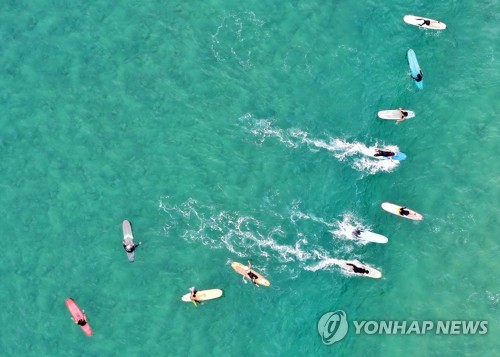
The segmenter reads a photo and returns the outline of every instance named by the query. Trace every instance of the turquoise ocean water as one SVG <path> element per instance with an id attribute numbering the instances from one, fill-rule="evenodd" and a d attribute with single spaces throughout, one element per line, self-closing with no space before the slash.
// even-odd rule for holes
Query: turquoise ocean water
<path id="1" fill-rule="evenodd" d="M 497 154 L 500 137 L 498 119 L 500 86 L 499 1 L 283 1 L 84 1 L 77 5 L 56 1 L 5 1 L 0 4 L 0 148 L 1 272 L 0 356 L 26 356 L 299 355 L 358 355 L 391 356 L 416 355 L 499 355 L 500 291 L 498 283 L 500 170 Z M 343 309 L 350 320 L 489 320 L 487 335 L 355 335 L 352 329 L 342 341 L 330 346 L 323 345 L 316 326 L 322 314 Z M 245 285 L 231 268 L 230 261 L 249 261 L 272 282 L 269 288 Z M 382 271 L 382 280 L 346 275 L 333 263 L 334 259 L 357 259 Z M 395 145 L 409 157 L 400 164 L 372 160 L 361 153 L 373 145 Z M 193 284 L 200 289 L 222 288 L 225 296 L 196 308 L 179 300 Z M 88 339 L 72 321 L 63 301 L 70 296 L 86 311 L 95 336 Z M 442 32 L 423 31 L 401 21 L 406 13 L 444 20 L 449 28 Z M 131 220 L 136 240 L 144 242 L 130 265 L 122 247 L 121 221 Z M 379 205 L 385 201 L 406 205 L 426 216 L 423 222 L 412 222 L 383 212 Z M 413 47 L 424 73 L 425 90 L 419 92 L 407 75 L 406 52 Z M 386 245 L 356 243 L 348 235 L 356 225 L 390 237 Z M 377 110 L 401 107 L 416 111 L 417 117 L 398 124 L 377 119 Z"/>

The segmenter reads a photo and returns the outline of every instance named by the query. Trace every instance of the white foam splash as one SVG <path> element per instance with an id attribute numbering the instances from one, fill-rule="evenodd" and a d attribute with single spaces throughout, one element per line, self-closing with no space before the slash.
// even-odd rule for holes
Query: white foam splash
<path id="1" fill-rule="evenodd" d="M 337 236 L 346 238 L 356 227 L 366 228 L 351 214 L 346 214 L 342 221 L 328 220 L 310 213 L 305 213 L 300 210 L 298 201 L 294 201 L 289 211 L 289 215 L 283 215 L 278 212 L 265 212 L 283 220 L 279 224 L 268 228 L 264 223 L 253 217 L 224 211 L 219 211 L 212 207 L 203 205 L 191 198 L 180 204 L 173 204 L 170 197 L 161 197 L 159 201 L 159 207 L 161 211 L 167 214 L 167 220 L 163 230 L 166 236 L 178 236 L 187 241 L 200 243 L 214 249 L 224 249 L 241 258 L 259 257 L 261 262 L 265 260 L 276 261 L 287 265 L 290 272 L 294 272 L 293 276 L 297 276 L 294 267 L 302 269 L 315 271 L 324 269 L 328 270 L 331 265 L 342 260 L 332 258 L 332 254 L 346 256 L 352 251 L 352 244 L 347 246 L 331 241 L 326 241 L 312 233 L 304 233 L 300 227 L 299 220 L 310 224 L 323 226 L 327 232 L 333 230 Z M 306 232 L 322 231 L 313 227 Z M 325 248 L 325 244 L 330 244 L 330 248 Z M 180 228 L 180 232 L 172 231 Z M 269 206 L 264 210 L 269 211 Z"/>
<path id="2" fill-rule="evenodd" d="M 291 148 L 297 148 L 303 145 L 309 147 L 310 151 L 315 152 L 326 150 L 333 153 L 333 156 L 341 162 L 352 157 L 348 162 L 350 166 L 358 171 L 372 175 L 378 172 L 391 172 L 399 165 L 399 161 L 395 160 L 378 159 L 374 158 L 375 148 L 379 147 L 378 142 L 374 145 L 369 147 L 362 143 L 358 142 L 351 142 L 337 138 L 331 138 L 327 141 L 315 138 L 309 138 L 309 133 L 297 128 L 286 129 L 274 128 L 271 119 L 254 119 L 250 113 L 248 113 L 238 119 L 245 124 L 248 131 L 258 138 L 259 144 L 263 144 L 267 138 L 276 138 L 282 143 Z M 396 152 L 400 149 L 394 145 L 382 145 L 388 149 Z"/>
<path id="3" fill-rule="evenodd" d="M 340 264 L 340 260 L 339 259 L 331 258 L 326 258 L 315 264 L 311 266 L 307 266 L 304 268 L 305 270 L 315 272 L 319 270 L 328 270 L 328 268 L 330 268 L 334 266 L 338 266 Z"/>
<path id="4" fill-rule="evenodd" d="M 330 231 L 334 237 L 342 239 L 353 240 L 360 244 L 365 244 L 369 242 L 358 239 L 352 233 L 357 229 L 364 230 L 368 230 L 372 229 L 368 226 L 364 225 L 362 221 L 354 216 L 354 214 L 350 213 L 345 213 L 341 222 L 340 220 L 337 225 L 337 229 Z"/>

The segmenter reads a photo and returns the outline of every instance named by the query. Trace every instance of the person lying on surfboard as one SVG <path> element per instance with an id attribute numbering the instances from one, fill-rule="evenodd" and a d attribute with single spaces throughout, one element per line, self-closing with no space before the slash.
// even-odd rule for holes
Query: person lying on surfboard
<path id="1" fill-rule="evenodd" d="M 425 25 L 430 26 L 431 22 L 430 20 L 422 19 L 418 19 L 416 20 L 421 20 L 424 22 L 421 24 L 417 26 L 423 26 Z"/>
<path id="2" fill-rule="evenodd" d="M 411 75 L 413 74 L 409 73 L 410 77 L 416 81 L 417 82 L 421 82 L 423 78 L 423 73 L 421 69 L 418 74 L 416 78 Z"/>
<path id="3" fill-rule="evenodd" d="M 196 295 L 198 291 L 195 287 L 192 287 L 189 289 L 191 292 L 190 298 L 192 302 L 193 301 L 197 303 L 202 303 L 202 301 L 196 299 Z"/>
<path id="4" fill-rule="evenodd" d="M 397 155 L 394 152 L 386 150 L 376 149 L 376 153 L 373 155 L 376 157 L 382 156 L 383 157 L 390 157 L 390 158 L 395 155 Z"/>
<path id="5" fill-rule="evenodd" d="M 369 272 L 369 271 L 363 268 L 360 268 L 351 263 L 347 263 L 346 265 L 352 266 L 354 272 L 357 273 L 364 274 L 368 274 Z"/>
<path id="6" fill-rule="evenodd" d="M 362 231 L 360 229 L 356 228 L 352 233 L 353 233 L 354 237 L 359 238 Z"/>
<path id="7" fill-rule="evenodd" d="M 257 280 L 259 277 L 251 271 L 251 264 L 249 260 L 248 262 L 248 266 L 246 266 L 244 267 L 245 271 L 249 271 L 248 272 L 247 274 L 249 278 L 256 287 L 260 287 L 259 286 L 256 282 L 256 278 Z M 243 280 L 246 284 L 246 280 L 245 280 L 247 277 L 243 275 Z"/>
<path id="8" fill-rule="evenodd" d="M 71 318 L 74 322 L 80 326 L 85 326 L 87 323 L 87 318 L 84 312 L 85 311 L 82 311 L 83 315 L 83 319 L 79 319 L 78 321 L 73 318 Z"/>
<path id="9" fill-rule="evenodd" d="M 407 117 L 408 116 L 408 112 L 404 110 L 402 109 L 404 108 L 397 108 L 400 110 L 401 114 L 401 118 L 397 120 L 397 123 L 400 122 L 404 121 Z"/>
<path id="10" fill-rule="evenodd" d="M 400 207 L 398 211 L 400 215 L 404 216 L 408 216 L 410 213 L 407 209 L 406 211 L 406 207 Z"/>
<path id="11" fill-rule="evenodd" d="M 135 245 L 133 244 L 127 244 L 129 245 L 123 244 L 124 249 L 129 253 L 132 253 L 135 249 L 135 248 L 139 247 L 142 243 L 143 242 L 139 242 L 139 243 Z"/>

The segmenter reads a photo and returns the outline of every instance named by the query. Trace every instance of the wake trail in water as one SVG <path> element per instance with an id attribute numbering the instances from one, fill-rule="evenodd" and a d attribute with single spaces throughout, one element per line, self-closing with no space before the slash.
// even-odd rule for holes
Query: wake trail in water
<path id="1" fill-rule="evenodd" d="M 287 215 L 282 215 L 277 212 L 269 212 L 269 208 L 265 209 L 264 215 L 283 218 L 280 222 L 269 227 L 257 218 L 235 212 L 220 211 L 213 207 L 200 204 L 195 199 L 190 199 L 180 204 L 174 204 L 169 197 L 162 197 L 159 201 L 159 210 L 167 215 L 163 229 L 166 236 L 179 236 L 186 241 L 205 245 L 213 249 L 224 249 L 241 258 L 259 258 L 260 264 L 264 261 L 274 261 L 287 265 L 287 270 L 294 272 L 296 268 L 311 271 L 328 269 L 337 262 L 343 262 L 331 256 L 352 256 L 354 248 L 352 243 L 365 244 L 351 236 L 354 228 L 366 228 L 351 214 L 347 214 L 342 221 L 334 220 L 330 221 L 314 215 L 301 212 L 297 202 L 293 203 Z M 326 231 L 332 233 L 336 239 L 325 239 L 322 234 Z"/>
<path id="2" fill-rule="evenodd" d="M 298 128 L 282 129 L 273 127 L 271 119 L 256 119 L 250 114 L 246 114 L 238 120 L 244 124 L 246 129 L 251 133 L 258 138 L 258 143 L 263 144 L 269 138 L 275 138 L 288 147 L 296 149 L 301 146 L 307 146 L 313 152 L 324 150 L 332 152 L 334 157 L 339 161 L 346 161 L 350 166 L 358 171 L 372 175 L 378 172 L 391 172 L 399 165 L 399 161 L 374 158 L 375 149 L 380 147 L 377 142 L 371 147 L 359 142 L 350 142 L 337 138 L 331 138 L 327 141 L 314 138 L 309 138 L 309 133 Z M 394 145 L 384 145 L 384 147 L 397 153 L 400 149 Z"/>
<path id="3" fill-rule="evenodd" d="M 352 240 L 360 244 L 364 245 L 368 243 L 368 242 L 356 238 L 352 233 L 357 229 L 364 231 L 370 231 L 371 227 L 366 225 L 352 213 L 345 213 L 341 222 L 340 220 L 337 225 L 337 229 L 330 231 L 334 237 L 341 239 Z"/>

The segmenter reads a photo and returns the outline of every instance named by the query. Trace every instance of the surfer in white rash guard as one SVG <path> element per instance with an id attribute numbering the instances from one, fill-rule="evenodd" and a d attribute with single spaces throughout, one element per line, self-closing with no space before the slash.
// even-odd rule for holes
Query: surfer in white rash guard
<path id="1" fill-rule="evenodd" d="M 123 244 L 124 249 L 129 253 L 130 253 L 134 252 L 135 248 L 139 247 L 142 243 L 143 242 L 139 242 L 139 243 L 135 245 L 133 244 L 127 244 L 129 245 Z"/>

